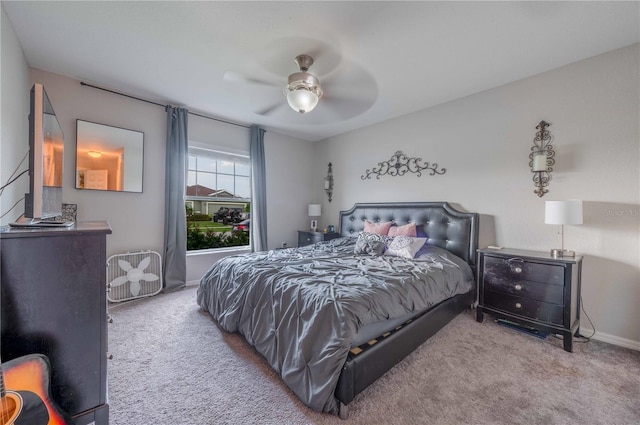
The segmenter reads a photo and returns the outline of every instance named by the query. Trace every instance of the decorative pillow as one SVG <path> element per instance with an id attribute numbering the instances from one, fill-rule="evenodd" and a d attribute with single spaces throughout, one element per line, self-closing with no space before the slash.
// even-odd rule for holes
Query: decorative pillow
<path id="1" fill-rule="evenodd" d="M 391 222 L 377 223 L 373 223 L 368 220 L 365 220 L 364 227 L 364 232 L 369 233 L 373 233 L 383 235 L 387 235 L 389 230 L 393 223 Z"/>
<path id="2" fill-rule="evenodd" d="M 384 255 L 396 256 L 410 259 L 414 258 L 415 255 L 426 242 L 426 238 L 416 238 L 405 236 L 395 236 L 388 245 L 387 249 L 384 253 Z"/>
<path id="3" fill-rule="evenodd" d="M 377 256 L 382 255 L 386 242 L 388 238 L 386 235 L 382 235 L 373 233 L 361 232 L 359 235 L 354 248 L 354 254 L 364 254 L 373 256 Z"/>
<path id="4" fill-rule="evenodd" d="M 388 236 L 394 237 L 397 236 L 402 236 L 417 237 L 416 223 L 411 223 L 401 226 L 391 226 L 388 231 Z"/>

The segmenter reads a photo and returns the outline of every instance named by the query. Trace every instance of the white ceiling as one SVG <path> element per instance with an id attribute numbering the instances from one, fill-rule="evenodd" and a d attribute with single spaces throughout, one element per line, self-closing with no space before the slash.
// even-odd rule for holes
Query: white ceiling
<path id="1" fill-rule="evenodd" d="M 246 124 L 259 124 L 268 130 L 315 141 L 489 89 L 640 41 L 639 2 L 273 2 L 26 2 L 2 1 L 30 66 L 158 102 L 184 105 L 192 111 Z M 292 58 L 301 53 L 311 54 L 317 62 L 309 70 L 320 78 L 326 93 L 315 111 L 302 115 L 291 110 L 282 94 L 288 74 L 298 71 Z M 271 109 L 267 115 L 255 113 Z"/>

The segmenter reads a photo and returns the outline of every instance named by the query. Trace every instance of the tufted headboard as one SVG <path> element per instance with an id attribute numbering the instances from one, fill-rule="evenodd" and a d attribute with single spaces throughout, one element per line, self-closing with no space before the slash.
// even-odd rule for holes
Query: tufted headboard
<path id="1" fill-rule="evenodd" d="M 478 213 L 467 213 L 456 210 L 446 202 L 419 202 L 415 203 L 367 203 L 355 204 L 349 211 L 340 211 L 340 236 L 357 236 L 364 228 L 365 218 L 372 222 L 386 222 L 391 221 L 400 226 L 413 222 L 417 225 L 417 237 L 427 237 L 427 245 L 437 246 L 446 249 L 466 261 L 475 272 L 476 260 L 476 251 L 478 247 L 479 217 Z"/>

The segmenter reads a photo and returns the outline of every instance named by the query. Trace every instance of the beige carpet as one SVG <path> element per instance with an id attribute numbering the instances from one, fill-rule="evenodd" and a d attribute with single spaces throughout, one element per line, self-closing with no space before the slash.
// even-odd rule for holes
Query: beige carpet
<path id="1" fill-rule="evenodd" d="M 488 315 L 483 324 L 475 322 L 472 311 L 462 313 L 436 335 L 361 394 L 350 405 L 350 417 L 347 423 L 332 415 L 314 412 L 301 403 L 264 361 L 240 336 L 221 331 L 207 313 L 201 312 L 195 302 L 195 287 L 117 306 L 110 309 L 114 322 L 109 329 L 109 350 L 113 357 L 109 364 L 109 397 L 111 425 L 248 424 L 447 424 L 506 424 L 510 425 L 591 424 L 640 425 L 640 353 L 595 341 L 574 344 L 574 353 L 564 352 L 561 340 L 552 337 L 542 340 L 496 325 Z"/>

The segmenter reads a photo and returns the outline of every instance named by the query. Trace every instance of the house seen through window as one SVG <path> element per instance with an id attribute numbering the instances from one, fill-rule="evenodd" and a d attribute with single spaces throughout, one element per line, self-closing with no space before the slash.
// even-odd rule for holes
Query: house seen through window
<path id="1" fill-rule="evenodd" d="M 188 151 L 188 174 L 186 190 L 187 236 L 187 247 L 188 251 L 249 245 L 251 200 L 250 167 L 248 156 L 191 146 Z"/>

